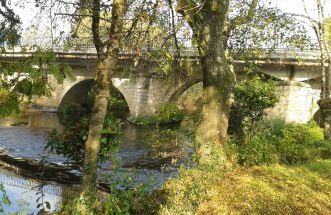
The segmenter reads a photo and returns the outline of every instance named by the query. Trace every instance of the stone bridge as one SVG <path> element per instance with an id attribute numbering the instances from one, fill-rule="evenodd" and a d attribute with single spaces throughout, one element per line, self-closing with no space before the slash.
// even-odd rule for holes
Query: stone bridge
<path id="1" fill-rule="evenodd" d="M 154 61 L 143 59 L 137 63 L 129 56 L 121 56 L 120 61 L 120 67 L 112 79 L 113 86 L 118 89 L 120 93 L 124 96 L 129 108 L 130 114 L 129 118 L 132 120 L 140 116 L 151 116 L 158 112 L 162 106 L 169 101 L 174 99 L 175 95 L 180 91 L 184 92 L 186 89 L 195 84 L 202 81 L 201 75 L 197 73 L 191 76 L 179 77 L 181 76 L 171 76 L 161 75 L 159 65 Z M 48 81 L 54 89 L 50 97 L 42 97 L 36 98 L 33 105 L 33 109 L 37 110 L 55 112 L 61 104 L 68 103 L 84 106 L 88 103 L 88 91 L 93 87 L 95 82 L 93 77 L 96 67 L 96 55 L 64 54 L 59 56 L 59 63 L 69 64 L 73 71 L 74 80 L 66 78 L 63 84 L 57 84 L 55 78 L 50 75 L 48 77 Z M 198 68 L 199 65 L 197 59 L 192 59 Z"/>
<path id="2" fill-rule="evenodd" d="M 166 76 L 159 73 L 160 68 L 157 61 L 146 58 L 142 58 L 136 61 L 132 54 L 121 54 L 120 61 L 121 68 L 119 68 L 112 80 L 113 85 L 119 90 L 126 100 L 130 113 L 129 119 L 134 119 L 141 116 L 151 116 L 157 113 L 163 105 L 172 100 L 175 100 L 189 88 L 202 81 L 202 77 L 199 62 L 194 51 L 185 56 L 190 59 L 196 70 L 192 75 L 181 75 L 181 70 L 174 75 Z M 255 61 L 259 66 L 261 72 L 278 80 L 277 91 L 280 97 L 280 101 L 278 105 L 270 111 L 272 113 L 289 121 L 306 122 L 313 118 L 314 114 L 318 111 L 317 101 L 319 100 L 321 78 L 318 68 L 318 51 L 305 51 L 299 52 L 279 50 L 274 53 L 271 57 L 265 58 L 262 57 Z M 55 82 L 54 77 L 48 76 L 48 81 L 55 88 L 50 97 L 46 97 L 36 98 L 32 107 L 35 109 L 43 111 L 57 111 L 61 103 L 68 102 L 84 106 L 87 102 L 88 92 L 94 84 L 93 74 L 96 68 L 96 54 L 88 50 L 84 50 L 79 52 L 58 52 L 57 55 L 59 64 L 67 64 L 71 66 L 75 79 L 66 78 L 63 84 L 60 85 Z M 239 78 L 243 74 L 244 66 L 244 62 L 240 60 L 234 60 L 234 68 Z M 2 60 L 7 57 L 11 59 L 26 57 L 29 53 L 21 54 L 13 52 L 2 56 Z"/>

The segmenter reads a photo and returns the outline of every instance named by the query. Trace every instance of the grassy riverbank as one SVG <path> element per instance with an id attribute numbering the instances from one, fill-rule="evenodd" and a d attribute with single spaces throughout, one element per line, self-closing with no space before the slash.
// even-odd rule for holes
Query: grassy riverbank
<path id="1" fill-rule="evenodd" d="M 116 183 L 105 203 L 95 205 L 99 214 L 162 214 L 166 215 L 179 214 L 331 214 L 331 142 L 324 140 L 322 130 L 314 123 L 304 124 L 288 123 L 276 120 L 262 122 L 241 139 L 232 138 L 226 147 L 214 146 L 209 156 L 210 162 L 190 168 L 181 167 L 179 176 L 168 181 L 158 190 L 150 191 L 143 186 L 122 190 L 116 189 Z M 221 159 L 226 155 L 227 159 Z"/>
<path id="2" fill-rule="evenodd" d="M 165 198 L 160 200 L 161 206 L 159 214 L 267 214 L 331 214 L 331 160 L 321 160 L 301 165 L 281 165 L 277 164 L 268 166 L 242 167 L 238 167 L 222 175 L 220 172 L 208 171 L 204 169 L 182 170 L 180 178 L 168 182 L 160 193 Z"/>

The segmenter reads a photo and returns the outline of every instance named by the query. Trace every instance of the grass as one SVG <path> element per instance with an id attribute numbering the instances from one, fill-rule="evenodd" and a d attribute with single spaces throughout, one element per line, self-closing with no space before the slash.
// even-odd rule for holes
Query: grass
<path id="1" fill-rule="evenodd" d="M 197 214 L 203 215 L 216 214 L 296 214 L 300 215 L 307 214 L 331 214 L 331 160 L 321 160 L 305 164 L 297 165 L 282 165 L 276 164 L 268 166 L 240 167 L 236 167 L 226 170 L 214 166 L 210 168 L 204 168 L 198 167 L 191 169 L 181 169 L 181 175 L 176 179 L 169 180 L 161 189 L 150 193 L 145 190 L 133 190 L 119 191 L 112 194 L 107 202 L 102 206 L 97 214 L 160 214 L 164 215 Z M 63 211 L 61 214 L 68 214 Z"/>
<path id="2" fill-rule="evenodd" d="M 237 167 L 221 176 L 221 172 L 206 171 L 205 169 L 183 170 L 179 178 L 168 182 L 164 187 L 163 192 L 164 199 L 162 200 L 159 214 L 331 214 L 331 160 L 323 160 L 301 165 L 280 165 L 245 167 Z"/>

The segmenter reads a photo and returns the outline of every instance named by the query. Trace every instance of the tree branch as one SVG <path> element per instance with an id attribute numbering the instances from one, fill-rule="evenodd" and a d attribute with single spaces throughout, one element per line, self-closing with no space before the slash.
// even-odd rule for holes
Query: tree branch
<path id="1" fill-rule="evenodd" d="M 257 7 L 259 0 L 252 0 L 252 2 L 250 3 L 248 11 L 246 15 L 240 15 L 236 17 L 232 20 L 230 22 L 229 27 L 227 30 L 226 35 L 230 35 L 230 32 L 235 29 L 235 28 L 248 22 L 252 20 L 254 17 L 256 13 Z"/>
<path id="2" fill-rule="evenodd" d="M 95 45 L 97 52 L 99 59 L 101 55 L 103 50 L 103 44 L 100 37 L 100 1 L 98 0 L 93 0 L 92 11 L 92 25 L 93 41 Z"/>
<path id="3" fill-rule="evenodd" d="M 251 2 L 247 16 L 247 19 L 251 20 L 249 19 L 251 19 L 255 16 L 258 2 L 260 1 L 258 0 L 252 0 L 252 2 Z"/>
<path id="4" fill-rule="evenodd" d="M 183 16 L 190 26 L 193 27 L 193 21 L 195 18 L 196 14 L 194 11 L 194 9 L 198 8 L 198 5 L 192 0 L 178 0 L 177 2 L 176 11 Z"/>
<path id="5" fill-rule="evenodd" d="M 168 0 L 168 2 L 171 14 L 171 21 L 172 27 L 171 25 L 172 30 L 172 34 L 174 38 L 176 49 L 175 57 L 176 56 L 179 60 L 180 56 L 180 51 L 178 43 L 177 34 L 176 36 L 175 18 L 173 6 L 173 4 L 172 0 Z"/>

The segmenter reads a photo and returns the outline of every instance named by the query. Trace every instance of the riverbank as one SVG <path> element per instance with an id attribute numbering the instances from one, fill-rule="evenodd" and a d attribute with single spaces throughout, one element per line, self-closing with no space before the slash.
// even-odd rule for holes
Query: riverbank
<path id="1" fill-rule="evenodd" d="M 268 166 L 237 167 L 223 175 L 219 172 L 215 171 L 206 171 L 206 169 L 200 169 L 182 170 L 179 178 L 166 183 L 163 189 L 159 191 L 158 197 L 154 204 L 157 205 L 158 214 L 331 214 L 331 160 L 320 160 L 318 161 L 300 165 L 281 165 L 277 164 Z"/>

